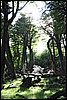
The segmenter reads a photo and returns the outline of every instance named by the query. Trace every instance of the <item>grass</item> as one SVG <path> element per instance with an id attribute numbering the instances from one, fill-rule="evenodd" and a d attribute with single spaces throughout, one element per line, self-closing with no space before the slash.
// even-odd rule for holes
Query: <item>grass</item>
<path id="1" fill-rule="evenodd" d="M 1 90 L 1 99 L 24 99 L 24 97 L 28 99 L 43 99 L 47 98 L 58 91 L 59 90 L 64 88 L 56 86 L 52 88 L 53 87 L 45 86 L 46 85 L 42 86 L 32 86 L 29 88 L 24 88 L 20 87 L 21 83 L 22 85 L 21 78 L 18 78 L 12 81 L 10 80 L 8 83 L 7 81 L 5 85 L 4 83 L 4 89 Z M 45 83 L 43 84 L 48 83 L 49 83 L 49 79 L 42 78 L 40 82 L 37 84 L 40 84 Z M 12 88 L 8 88 L 9 84 L 10 86 L 11 84 L 18 87 Z M 61 98 L 63 98 L 62 96 Z"/>

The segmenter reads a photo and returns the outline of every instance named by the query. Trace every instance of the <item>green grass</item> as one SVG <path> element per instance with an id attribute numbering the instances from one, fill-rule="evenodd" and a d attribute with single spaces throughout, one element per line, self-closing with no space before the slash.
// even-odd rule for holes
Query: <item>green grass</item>
<path id="1" fill-rule="evenodd" d="M 7 81 L 5 85 L 4 83 L 4 89 L 1 90 L 1 99 L 23 99 L 24 97 L 28 99 L 43 99 L 47 98 L 58 91 L 59 90 L 61 89 L 62 91 L 63 88 L 56 86 L 52 88 L 53 87 L 45 86 L 33 86 L 35 87 L 31 86 L 30 88 L 24 88 L 20 87 L 21 83 L 22 85 L 21 78 L 18 78 L 12 81 L 10 80 L 8 83 Z M 40 82 L 37 84 L 48 83 L 49 83 L 49 79 L 46 79 L 42 78 Z M 15 88 L 7 88 L 10 84 L 11 86 L 11 84 L 18 87 Z"/>

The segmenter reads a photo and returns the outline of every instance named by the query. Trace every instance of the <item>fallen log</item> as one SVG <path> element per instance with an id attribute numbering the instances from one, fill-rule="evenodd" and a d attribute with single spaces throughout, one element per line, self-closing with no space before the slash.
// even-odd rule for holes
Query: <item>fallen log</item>
<path id="1" fill-rule="evenodd" d="M 17 88 L 19 86 L 15 86 L 13 84 L 9 85 L 6 89 L 11 88 Z"/>
<path id="2" fill-rule="evenodd" d="M 55 74 L 51 74 L 45 73 L 44 74 L 43 73 L 41 77 L 44 78 L 56 77 L 60 75 Z"/>
<path id="3" fill-rule="evenodd" d="M 57 83 L 50 84 L 48 83 L 43 83 L 39 84 L 35 83 L 37 84 L 33 84 L 33 86 L 48 86 L 53 87 L 54 85 L 59 86 L 61 86 L 61 84 Z"/>
<path id="4" fill-rule="evenodd" d="M 19 86 L 28 88 L 41 81 L 41 80 L 38 76 L 37 79 L 32 81 L 32 78 L 30 77 L 25 78 L 24 76 L 24 79 L 22 81 L 23 83 Z"/>
<path id="5" fill-rule="evenodd" d="M 29 88 L 32 84 L 31 85 L 32 78 L 31 77 L 27 77 L 28 78 L 24 78 L 22 81 L 24 82 L 19 86 Z"/>

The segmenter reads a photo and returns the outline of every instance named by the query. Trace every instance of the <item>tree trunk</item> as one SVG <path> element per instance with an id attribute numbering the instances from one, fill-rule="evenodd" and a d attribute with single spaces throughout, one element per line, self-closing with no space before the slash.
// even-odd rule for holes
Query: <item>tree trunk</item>
<path id="1" fill-rule="evenodd" d="M 9 65 L 10 67 L 8 59 L 5 57 L 5 63 L 7 67 L 9 75 L 10 75 L 10 68 Z"/>
<path id="2" fill-rule="evenodd" d="M 19 48 L 17 46 L 17 68 L 19 68 L 19 64 L 20 58 Z M 19 47 L 19 44 L 18 45 Z"/>
<path id="3" fill-rule="evenodd" d="M 29 62 L 28 69 L 31 73 L 32 70 L 33 64 L 33 52 L 31 48 L 29 48 L 30 52 L 30 57 Z"/>
<path id="4" fill-rule="evenodd" d="M 65 51 L 64 54 L 65 52 L 64 63 L 65 69 L 64 69 L 66 73 L 66 33 L 64 33 L 63 43 Z"/>
<path id="5" fill-rule="evenodd" d="M 2 39 L 2 43 L 1 52 L 1 84 L 2 86 L 3 78 L 4 71 L 5 65 L 5 48 L 6 44 L 5 46 L 6 42 L 6 37 L 8 30 L 8 5 L 7 7 L 8 2 L 6 1 L 4 1 L 6 2 L 2 1 L 2 7 L 4 14 L 4 31 Z"/>
<path id="6" fill-rule="evenodd" d="M 12 55 L 10 50 L 9 43 L 8 44 L 7 42 L 6 47 L 7 58 L 9 65 L 8 67 L 10 68 L 8 68 L 10 72 L 12 80 L 13 79 L 15 79 L 16 78 L 14 70 L 14 65 L 12 59 Z M 9 42 L 9 41 L 8 40 L 8 42 Z"/>
<path id="7" fill-rule="evenodd" d="M 66 73 L 64 71 L 64 67 L 63 63 L 64 59 L 63 58 L 63 54 L 61 48 L 61 44 L 59 39 L 57 35 L 56 38 L 56 42 L 59 55 L 59 61 L 61 69 L 62 74 Z"/>
<path id="8" fill-rule="evenodd" d="M 3 44 L 5 44 L 3 39 L 5 38 L 3 37 L 2 41 L 1 54 L 1 86 L 3 82 L 3 77 L 5 65 L 5 58 L 4 60 L 5 56 L 5 45 Z"/>
<path id="9" fill-rule="evenodd" d="M 30 57 L 29 62 L 28 69 L 31 73 L 32 70 L 33 64 L 33 52 L 31 48 L 30 51 Z"/>
<path id="10" fill-rule="evenodd" d="M 54 66 L 54 70 L 56 73 L 56 68 L 55 57 L 55 52 L 54 43 L 54 39 L 52 39 L 53 50 L 53 54 Z"/>
<path id="11" fill-rule="evenodd" d="M 49 46 L 49 44 L 52 39 L 49 39 L 47 43 L 47 46 L 49 50 L 51 58 L 51 62 L 52 68 L 55 72 L 55 62 L 53 58 L 52 52 Z"/>
<path id="12" fill-rule="evenodd" d="M 65 73 L 66 75 L 66 71 L 64 70 L 64 66 L 63 61 L 64 63 L 63 55 L 62 51 L 61 42 L 60 43 L 61 38 L 59 38 L 58 34 L 55 34 L 53 37 L 50 33 L 50 37 L 54 39 L 57 45 L 58 52 L 59 56 L 59 62 L 60 66 L 59 67 L 61 68 L 61 72 L 60 70 L 62 78 L 64 74 L 66 77 Z M 55 35 L 55 39 L 54 37 Z"/>
<path id="13" fill-rule="evenodd" d="M 26 33 L 28 32 L 24 33 L 23 45 L 23 49 L 22 60 L 22 64 L 21 64 L 23 68 L 22 69 L 24 74 L 26 72 L 27 68 L 27 54 L 26 53 L 28 41 L 28 33 Z"/>
<path id="14" fill-rule="evenodd" d="M 33 64 L 33 52 L 31 46 L 32 39 L 33 35 L 30 37 L 30 44 L 28 46 L 30 53 L 29 62 L 28 69 L 31 73 L 32 70 Z"/>

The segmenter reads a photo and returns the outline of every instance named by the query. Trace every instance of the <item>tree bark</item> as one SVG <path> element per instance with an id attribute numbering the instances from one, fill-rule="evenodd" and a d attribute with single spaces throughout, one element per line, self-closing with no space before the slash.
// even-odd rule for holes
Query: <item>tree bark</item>
<path id="1" fill-rule="evenodd" d="M 18 46 L 17 49 L 17 70 L 19 68 L 19 64 L 20 58 L 19 48 Z M 19 44 L 17 45 L 19 46 Z"/>
<path id="2" fill-rule="evenodd" d="M 8 5 L 7 7 L 8 2 L 6 1 L 2 1 L 2 7 L 4 14 L 4 31 L 2 39 L 2 43 L 1 52 L 1 84 L 2 86 L 3 78 L 4 71 L 5 65 L 5 50 L 6 44 L 5 46 L 6 42 L 6 37 L 8 30 Z"/>
<path id="3" fill-rule="evenodd" d="M 55 52 L 54 43 L 54 39 L 52 39 L 53 51 L 53 56 L 54 66 L 54 70 L 56 73 L 56 68 L 55 57 Z"/>
<path id="4" fill-rule="evenodd" d="M 64 59 L 63 58 L 63 54 L 61 48 L 61 43 L 59 39 L 58 35 L 56 35 L 56 42 L 59 55 L 59 62 L 62 74 L 66 73 L 64 71 L 64 67 L 63 63 Z"/>
<path id="5" fill-rule="evenodd" d="M 53 69 L 55 72 L 55 62 L 53 57 L 52 52 L 50 48 L 50 45 L 49 44 L 52 39 L 52 38 L 48 40 L 47 45 L 48 48 L 50 53 L 51 59 L 52 70 Z"/>
<path id="6" fill-rule="evenodd" d="M 30 44 L 28 46 L 30 53 L 29 62 L 28 69 L 31 73 L 32 70 L 33 64 L 33 52 L 31 46 L 33 35 L 31 35 L 30 40 Z"/>
<path id="7" fill-rule="evenodd" d="M 6 50 L 8 63 L 9 64 L 8 68 L 12 79 L 15 79 L 16 78 L 14 70 L 14 65 L 12 60 L 12 56 L 9 45 L 7 45 Z"/>
<path id="8" fill-rule="evenodd" d="M 23 49 L 22 60 L 22 64 L 20 65 L 24 68 L 22 68 L 24 74 L 26 72 L 27 66 L 28 65 L 27 58 L 26 50 L 27 50 L 28 38 L 28 33 L 26 33 L 28 32 L 24 33 L 23 42 Z"/>

